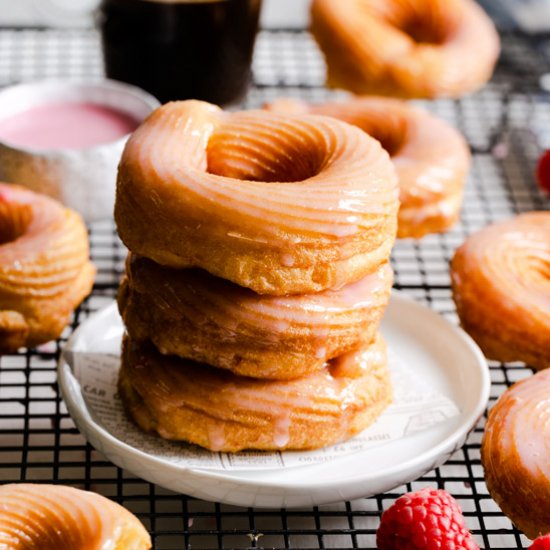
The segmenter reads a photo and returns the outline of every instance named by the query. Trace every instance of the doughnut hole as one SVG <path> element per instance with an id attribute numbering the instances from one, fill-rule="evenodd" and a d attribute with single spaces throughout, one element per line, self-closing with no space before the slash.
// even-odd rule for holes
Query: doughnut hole
<path id="1" fill-rule="evenodd" d="M 381 109 L 378 112 L 371 108 L 370 112 L 349 114 L 342 112 L 337 114 L 337 118 L 358 127 L 375 139 L 379 141 L 382 146 L 388 153 L 392 157 L 396 156 L 400 151 L 408 139 L 408 123 L 404 116 Z"/>
<path id="2" fill-rule="evenodd" d="M 271 121 L 249 115 L 222 126 L 210 138 L 207 149 L 207 171 L 212 174 L 241 180 L 271 182 L 300 182 L 316 175 L 320 172 L 328 154 L 326 136 L 314 128 L 302 123 L 294 124 L 292 120 L 284 121 L 278 118 Z"/>
<path id="3" fill-rule="evenodd" d="M 32 219 L 32 210 L 30 206 L 25 204 L 11 203 L 2 200 L 0 196 L 0 246 L 14 241 L 21 237 L 26 231 Z"/>
<path id="4" fill-rule="evenodd" d="M 448 4 L 450 0 L 435 0 L 431 2 L 405 3 L 393 1 L 387 2 L 385 8 L 381 14 L 388 24 L 405 34 L 415 43 L 428 45 L 439 46 L 445 43 L 456 27 L 457 22 L 454 10 L 450 10 Z"/>
<path id="5" fill-rule="evenodd" d="M 436 21 L 430 17 L 425 17 L 419 14 L 408 14 L 410 15 L 395 26 L 402 32 L 407 35 L 415 42 L 419 44 L 441 45 L 445 42 L 448 35 L 445 25 L 441 25 L 441 21 Z"/>

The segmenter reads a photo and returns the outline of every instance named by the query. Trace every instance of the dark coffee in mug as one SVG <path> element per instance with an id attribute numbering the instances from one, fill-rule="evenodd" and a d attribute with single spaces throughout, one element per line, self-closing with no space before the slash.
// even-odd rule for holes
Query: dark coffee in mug
<path id="1" fill-rule="evenodd" d="M 101 32 L 106 73 L 108 77 L 137 85 L 153 94 L 161 101 L 195 98 L 219 104 L 226 104 L 237 100 L 245 93 L 250 77 L 250 67 L 255 37 L 257 31 L 261 0 L 102 0 L 99 10 L 99 24 Z"/>

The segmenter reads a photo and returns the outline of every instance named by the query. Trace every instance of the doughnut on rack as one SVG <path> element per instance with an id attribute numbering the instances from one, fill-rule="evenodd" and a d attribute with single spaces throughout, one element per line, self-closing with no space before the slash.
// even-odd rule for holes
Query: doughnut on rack
<path id="1" fill-rule="evenodd" d="M 375 533 L 381 511 L 400 493 L 430 485 L 447 489 L 457 497 L 480 546 L 487 548 L 528 548 L 528 543 L 500 512 L 485 488 L 479 454 L 484 418 L 465 444 L 446 464 L 413 483 L 384 495 L 340 504 L 300 510 L 256 510 L 214 504 L 171 493 L 140 480 L 117 468 L 84 442 L 67 413 L 56 384 L 55 371 L 59 349 L 70 334 L 69 328 L 58 343 L 45 345 L 35 351 L 0 358 L 0 481 L 61 482 L 104 493 L 137 514 L 151 531 L 155 548 L 375 548 Z M 538 192 L 532 176 L 534 165 L 542 148 L 550 146 L 550 95 L 541 86 L 548 85 L 550 70 L 550 37 L 530 38 L 513 31 L 503 31 L 503 55 L 493 81 L 478 94 L 459 100 L 436 100 L 429 105 L 431 110 L 458 127 L 466 136 L 473 153 L 472 172 L 467 186 L 462 220 L 451 232 L 441 236 L 429 236 L 420 241 L 399 241 L 393 253 L 396 287 L 455 322 L 456 318 L 450 292 L 447 264 L 454 250 L 469 233 L 493 221 L 530 209 L 549 210 L 550 201 Z M 0 85 L 44 77 L 95 78 L 102 74 L 98 37 L 92 30 L 15 29 L 0 28 Z M 312 101 L 324 101 L 340 95 L 323 88 L 324 68 L 318 50 L 306 31 L 272 30 L 260 33 L 254 65 L 255 80 L 244 106 L 255 107 L 281 96 L 293 96 Z M 93 294 L 75 315 L 72 328 L 93 312 L 103 307 L 113 298 L 126 254 L 111 223 L 103 222 L 90 226 L 92 257 L 99 270 Z M 492 384 L 491 403 L 512 383 L 530 373 L 519 364 L 490 363 Z"/>

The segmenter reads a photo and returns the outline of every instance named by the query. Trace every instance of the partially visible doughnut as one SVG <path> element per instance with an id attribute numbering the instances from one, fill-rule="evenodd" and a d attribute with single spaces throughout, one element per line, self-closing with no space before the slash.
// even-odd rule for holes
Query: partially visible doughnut
<path id="1" fill-rule="evenodd" d="M 187 441 L 214 451 L 235 452 L 244 449 L 272 450 L 293 449 L 313 449 L 348 439 L 371 424 L 391 401 L 391 386 L 384 342 L 380 336 L 371 347 L 333 359 L 324 370 L 302 378 L 288 381 L 263 380 L 236 376 L 227 371 L 160 354 L 152 345 L 135 343 L 126 337 L 123 344 L 122 364 L 119 376 L 119 393 L 130 416 L 143 430 L 156 433 L 166 439 Z"/>
<path id="2" fill-rule="evenodd" d="M 451 273 L 453 296 L 462 326 L 475 340 L 488 358 L 503 361 L 522 361 L 536 369 L 550 368 L 550 212 L 531 212 L 489 226 L 470 236 L 456 252 L 451 263 Z"/>
<path id="3" fill-rule="evenodd" d="M 280 112 L 303 112 L 334 117 L 356 126 L 379 141 L 384 149 L 388 152 L 395 166 L 399 183 L 400 197 L 400 207 L 398 217 L 398 238 L 414 237 L 419 238 L 429 233 L 446 231 L 455 224 L 459 216 L 465 180 L 470 166 L 470 154 L 468 146 L 462 135 L 449 124 L 425 111 L 400 100 L 366 96 L 349 99 L 345 101 L 320 104 L 308 104 L 297 100 L 282 99 L 269 104 L 266 108 Z"/>
<path id="4" fill-rule="evenodd" d="M 550 370 L 546 370 L 515 384 L 501 396 L 489 414 L 481 449 L 481 457 L 485 472 L 486 483 L 492 497 L 519 529 L 532 539 L 550 532 Z"/>
<path id="5" fill-rule="evenodd" d="M 491 76 L 500 50 L 499 38 L 493 23 L 475 1 L 468 0 L 313 0 L 311 11 L 312 19 L 312 31 L 324 54 L 328 65 L 328 85 L 335 87 L 341 87 L 360 94 L 376 94 L 408 98 L 457 97 L 476 90 L 485 84 Z"/>
<path id="6" fill-rule="evenodd" d="M 16 185 L 0 184 L 0 352 L 12 352 L 23 346 L 32 347 L 58 337 L 67 324 L 71 313 L 76 307 L 91 291 L 96 270 L 90 261 L 87 229 L 79 215 L 50 198 L 32 192 Z"/>
<path id="7" fill-rule="evenodd" d="M 176 268 L 198 267 L 262 294 L 284 295 L 316 292 L 357 281 L 387 261 L 396 233 L 398 201 L 397 182 L 393 166 L 378 142 L 359 130 L 332 118 L 307 115 L 284 115 L 262 111 L 225 113 L 215 106 L 195 101 L 167 103 L 151 115 L 130 138 L 123 154 L 119 170 L 115 216 L 120 236 L 131 251 L 163 265 Z"/>
<path id="8" fill-rule="evenodd" d="M 61 485 L 35 484 L 8 484 L 0 486 L 0 548 L 8 550 L 147 550 L 151 548 L 151 540 L 144 527 L 136 517 L 123 507 L 98 494 Z"/>
<path id="9" fill-rule="evenodd" d="M 177 270 L 162 267 L 149 260 L 131 255 L 127 263 L 127 281 L 123 281 L 119 293 L 119 306 L 127 331 L 133 340 L 151 340 L 161 353 L 175 355 L 229 370 L 240 375 L 260 378 L 289 379 L 306 375 L 323 368 L 328 360 L 371 343 L 375 337 L 385 308 L 388 302 L 392 284 L 392 270 L 386 263 L 372 274 L 339 290 L 328 290 L 317 294 L 282 297 L 258 295 L 251 291 L 198 270 Z"/>

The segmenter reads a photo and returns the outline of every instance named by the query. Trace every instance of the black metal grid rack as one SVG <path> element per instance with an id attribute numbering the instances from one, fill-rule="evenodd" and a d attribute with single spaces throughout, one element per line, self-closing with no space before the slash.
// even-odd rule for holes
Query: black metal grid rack
<path id="1" fill-rule="evenodd" d="M 112 465 L 84 441 L 68 415 L 56 384 L 56 361 L 63 342 L 81 320 L 113 299 L 126 255 L 109 221 L 90 227 L 92 255 L 99 271 L 93 294 L 75 314 L 73 323 L 58 342 L 0 359 L 0 482 L 20 481 L 65 483 L 103 493 L 135 512 L 152 533 L 155 549 L 212 548 L 375 548 L 375 534 L 381 512 L 401 493 L 428 485 L 447 489 L 458 499 L 479 544 L 485 549 L 526 548 L 529 542 L 515 530 L 488 495 L 479 456 L 484 418 L 461 449 L 444 465 L 412 483 L 384 495 L 312 509 L 267 511 L 234 507 L 200 501 L 153 486 Z M 503 35 L 503 55 L 492 83 L 476 94 L 461 100 L 439 100 L 423 104 L 459 128 L 466 135 L 474 154 L 461 222 L 450 233 L 397 243 L 393 255 L 397 287 L 455 322 L 456 317 L 450 293 L 447 265 L 454 250 L 469 233 L 491 222 L 524 211 L 549 208 L 550 202 L 538 191 L 533 178 L 534 165 L 542 149 L 550 146 L 550 96 L 545 89 L 550 78 L 550 41 L 509 32 Z M 0 29 L 0 86 L 43 77 L 94 79 L 102 74 L 98 38 L 94 30 Z M 305 31 L 263 31 L 259 36 L 254 63 L 254 82 L 244 106 L 255 107 L 278 96 L 295 96 L 318 102 L 341 94 L 324 89 L 324 65 L 314 42 Z M 512 383 L 531 373 L 522 365 L 490 363 L 492 380 L 491 403 Z"/>

